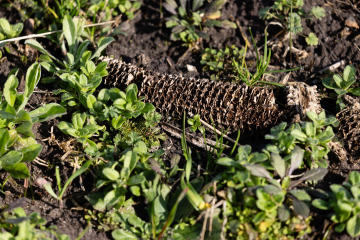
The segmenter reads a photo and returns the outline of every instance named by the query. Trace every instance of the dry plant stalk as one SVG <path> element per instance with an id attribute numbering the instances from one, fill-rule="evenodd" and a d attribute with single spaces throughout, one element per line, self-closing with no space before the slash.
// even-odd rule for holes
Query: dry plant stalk
<path id="1" fill-rule="evenodd" d="M 240 129 L 249 132 L 253 132 L 260 133 L 283 121 L 290 120 L 295 114 L 299 114 L 303 117 L 303 112 L 310 109 L 314 106 L 318 106 L 319 98 L 316 88 L 304 86 L 297 88 L 292 86 L 287 88 L 281 89 L 283 95 L 288 96 L 288 103 L 283 110 L 276 104 L 273 89 L 268 87 L 251 87 L 246 85 L 217 82 L 207 79 L 202 79 L 188 78 L 180 76 L 155 73 L 124 62 L 106 57 L 101 57 L 99 60 L 108 62 L 107 70 L 110 74 L 106 77 L 105 84 L 108 87 L 116 87 L 124 91 L 129 84 L 134 83 L 138 86 L 139 92 L 139 97 L 145 97 L 145 101 L 152 103 L 163 118 L 174 117 L 181 118 L 184 111 L 191 116 L 199 113 L 201 119 L 211 124 L 211 117 L 214 121 L 216 126 L 222 129 L 228 128 L 232 131 Z M 288 106 L 291 107 L 291 111 L 286 110 Z M 301 92 L 296 94 L 297 90 Z"/>

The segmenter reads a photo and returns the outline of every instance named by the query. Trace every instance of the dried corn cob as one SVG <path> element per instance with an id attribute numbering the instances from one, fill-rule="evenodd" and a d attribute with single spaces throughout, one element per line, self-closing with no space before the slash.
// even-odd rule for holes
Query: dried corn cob
<path id="1" fill-rule="evenodd" d="M 244 85 L 240 85 L 220 82 L 216 82 L 206 79 L 198 79 L 155 73 L 118 60 L 103 57 L 98 60 L 109 62 L 107 69 L 109 73 L 105 81 L 105 85 L 119 88 L 125 90 L 127 85 L 134 83 L 138 86 L 139 92 L 139 97 L 144 96 L 146 101 L 151 103 L 156 107 L 158 112 L 165 118 L 170 117 L 181 117 L 184 111 L 190 115 L 199 114 L 202 119 L 211 123 L 210 117 L 213 119 L 217 127 L 224 129 L 230 128 L 230 131 L 239 129 L 252 131 L 264 130 L 294 116 L 297 112 L 280 109 L 276 103 L 272 88 L 264 87 L 251 87 Z M 304 101 L 304 95 L 295 92 L 300 90 L 293 87 L 282 91 L 288 96 L 288 100 L 297 105 Z M 316 89 L 312 89 L 311 93 L 316 95 L 305 96 L 307 102 L 315 100 L 316 104 L 318 100 Z M 308 103 L 305 108 L 298 108 L 302 110 L 307 109 Z"/>

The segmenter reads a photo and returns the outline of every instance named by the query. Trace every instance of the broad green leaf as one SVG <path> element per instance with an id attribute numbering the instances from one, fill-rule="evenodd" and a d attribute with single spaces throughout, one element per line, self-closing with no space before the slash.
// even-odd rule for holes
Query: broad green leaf
<path id="1" fill-rule="evenodd" d="M 98 47 L 95 52 L 91 57 L 90 60 L 98 56 L 100 56 L 101 52 L 106 48 L 108 44 L 115 40 L 114 38 L 110 37 L 104 37 L 106 38 L 101 38 L 98 42 Z"/>
<path id="2" fill-rule="evenodd" d="M 1 128 L 0 131 L 0 157 L 7 151 L 9 146 L 8 146 L 10 139 L 10 135 L 9 131 L 5 128 Z"/>
<path id="3" fill-rule="evenodd" d="M 63 66 L 64 66 L 63 63 L 62 63 L 55 57 L 48 52 L 43 47 L 40 43 L 33 39 L 28 39 L 30 40 L 26 40 L 25 43 L 26 44 L 34 48 L 44 54 L 50 57 L 59 63 Z"/>
<path id="4" fill-rule="evenodd" d="M 30 98 L 31 94 L 33 93 L 34 89 L 37 85 L 40 79 L 41 75 L 41 66 L 40 64 L 36 62 L 29 67 L 26 74 L 26 82 L 24 94 L 26 98 Z"/>
<path id="5" fill-rule="evenodd" d="M 345 90 L 343 90 L 340 88 L 333 90 L 340 96 L 345 94 L 348 92 Z"/>
<path id="6" fill-rule="evenodd" d="M 12 37 L 11 34 L 12 36 L 11 26 L 7 19 L 3 18 L 0 18 L 0 28 L 5 34 L 6 35 L 11 38 Z"/>
<path id="7" fill-rule="evenodd" d="M 166 0 L 166 2 L 163 2 L 163 7 L 172 14 L 177 15 L 176 9 L 178 6 L 176 2 L 174 1 L 176 0 Z"/>
<path id="8" fill-rule="evenodd" d="M 310 209 L 308 205 L 302 201 L 301 201 L 296 198 L 294 198 L 293 201 L 294 212 L 298 215 L 300 215 L 305 219 L 309 217 L 310 213 Z"/>
<path id="9" fill-rule="evenodd" d="M 18 23 L 11 26 L 12 33 L 11 36 L 12 38 L 16 37 L 22 32 L 24 24 L 22 23 Z"/>
<path id="10" fill-rule="evenodd" d="M 282 192 L 282 189 L 273 185 L 266 185 L 262 188 L 264 188 L 264 191 L 270 194 L 274 195 L 278 194 Z"/>
<path id="11" fill-rule="evenodd" d="M 33 122 L 42 122 L 50 120 L 66 114 L 66 109 L 62 106 L 56 103 L 49 103 L 51 104 L 46 104 L 41 107 L 34 110 L 29 113 L 32 119 L 35 120 L 35 119 L 37 120 Z"/>
<path id="12" fill-rule="evenodd" d="M 9 105 L 14 106 L 16 98 L 17 89 L 18 85 L 18 80 L 15 75 L 10 75 L 5 83 L 4 87 L 4 91 L 3 93 L 6 101 Z"/>
<path id="13" fill-rule="evenodd" d="M 336 220 L 340 223 L 345 221 L 348 220 L 351 215 L 352 210 L 352 206 L 349 204 L 341 200 L 337 200 L 336 204 L 335 204 L 334 208 L 336 215 Z"/>
<path id="14" fill-rule="evenodd" d="M 304 150 L 297 146 L 295 146 L 294 149 L 291 154 L 291 163 L 288 176 L 291 176 L 294 170 L 298 169 L 301 165 L 303 161 Z"/>
<path id="15" fill-rule="evenodd" d="M 279 220 L 283 222 L 288 220 L 290 216 L 290 210 L 288 206 L 284 204 L 282 204 L 277 210 L 278 215 L 279 219 Z"/>
<path id="16" fill-rule="evenodd" d="M 282 179 L 285 175 L 286 171 L 286 166 L 285 162 L 281 157 L 280 155 L 276 153 L 272 153 L 271 156 L 271 164 L 275 169 L 276 171 Z"/>
<path id="17" fill-rule="evenodd" d="M 359 172 L 353 171 L 349 174 L 349 178 L 348 181 L 352 184 L 350 185 L 355 185 L 360 183 L 360 174 L 358 173 Z"/>
<path id="18" fill-rule="evenodd" d="M 260 9 L 258 13 L 258 14 L 261 19 L 265 19 L 265 18 L 269 12 L 269 9 L 270 11 L 271 7 L 266 7 L 261 9 Z"/>
<path id="19" fill-rule="evenodd" d="M 315 168 L 317 169 L 312 169 L 308 171 L 298 180 L 299 182 L 308 181 L 318 181 L 322 179 L 327 174 L 328 170 L 325 168 Z"/>
<path id="20" fill-rule="evenodd" d="M 73 127 L 70 123 L 63 121 L 61 121 L 58 125 L 57 127 L 64 133 L 70 135 L 74 137 L 78 137 L 76 133 L 77 131 L 77 130 L 73 128 Z"/>
<path id="21" fill-rule="evenodd" d="M 23 157 L 21 161 L 22 162 L 30 162 L 34 160 L 40 153 L 42 150 L 42 145 L 40 144 L 34 144 L 27 147 L 20 149 L 20 153 L 21 151 L 23 153 Z"/>
<path id="22" fill-rule="evenodd" d="M 70 53 L 74 53 L 75 55 L 76 45 L 76 28 L 72 18 L 68 15 L 66 15 L 63 20 L 63 25 L 62 27 L 64 36 L 65 36 L 67 43 L 69 47 Z"/>
<path id="23" fill-rule="evenodd" d="M 316 133 L 316 129 L 313 123 L 309 122 L 306 122 L 305 125 L 305 131 L 306 135 L 310 137 L 314 137 Z"/>
<path id="24" fill-rule="evenodd" d="M 352 90 L 351 89 L 351 93 L 355 95 L 356 96 L 360 96 L 360 87 L 358 87 L 356 88 Z"/>
<path id="25" fill-rule="evenodd" d="M 226 157 L 222 157 L 224 158 L 221 158 L 217 160 L 217 164 L 229 167 L 235 167 L 239 166 L 239 163 L 230 158 Z"/>
<path id="26" fill-rule="evenodd" d="M 139 238 L 135 235 L 134 235 L 128 231 L 126 231 L 123 229 L 117 229 L 115 230 L 111 233 L 112 237 L 116 240 L 136 240 Z"/>
<path id="27" fill-rule="evenodd" d="M 10 151 L 1 157 L 0 158 L 1 165 L 3 168 L 7 168 L 5 167 L 10 166 L 18 163 L 22 160 L 23 156 L 23 153 L 16 151 Z"/>
<path id="28" fill-rule="evenodd" d="M 120 176 L 119 172 L 114 169 L 110 168 L 104 168 L 102 171 L 103 175 L 107 178 L 112 181 L 116 181 Z"/>
<path id="29" fill-rule="evenodd" d="M 105 195 L 104 200 L 104 204 L 108 206 L 111 206 L 117 203 L 120 199 L 124 192 L 122 189 L 123 188 L 117 188 L 110 191 Z"/>
<path id="30" fill-rule="evenodd" d="M 89 201 L 93 208 L 99 211 L 103 211 L 106 210 L 106 205 L 105 205 L 103 200 L 105 196 L 104 193 L 100 192 L 95 192 L 97 193 L 92 193 L 86 196 L 85 195 L 85 199 Z"/>
<path id="31" fill-rule="evenodd" d="M 336 74 L 334 76 L 333 74 L 333 79 L 338 87 L 342 89 L 343 89 L 343 86 L 345 83 L 344 79 L 340 76 L 341 75 Z"/>
<path id="32" fill-rule="evenodd" d="M 343 231 L 345 229 L 346 225 L 345 223 L 339 223 L 341 224 L 337 224 L 334 229 L 335 231 L 339 233 Z"/>
<path id="33" fill-rule="evenodd" d="M 360 216 L 358 215 L 354 215 L 354 216 L 350 218 L 347 222 L 346 227 L 347 233 L 352 237 L 356 237 L 360 235 Z"/>
<path id="34" fill-rule="evenodd" d="M 152 112 L 155 111 L 156 108 L 155 108 L 153 104 L 149 103 L 145 103 L 145 105 L 141 110 L 142 113 Z"/>
<path id="35" fill-rule="evenodd" d="M 292 130 L 290 134 L 296 138 L 297 139 L 303 142 L 307 139 L 307 138 L 306 134 L 301 131 L 297 129 L 293 129 L 295 130 Z"/>
<path id="36" fill-rule="evenodd" d="M 9 165 L 3 166 L 4 169 L 10 173 L 11 177 L 16 178 L 25 179 L 30 177 L 30 175 L 29 171 L 27 167 L 24 163 L 17 163 L 13 165 Z"/>
<path id="37" fill-rule="evenodd" d="M 134 146 L 133 151 L 134 151 L 139 154 L 145 154 L 149 151 L 148 150 L 145 143 L 142 141 L 138 141 Z"/>
<path id="38" fill-rule="evenodd" d="M 356 70 L 354 66 L 351 65 L 347 65 L 344 70 L 343 73 L 343 79 L 347 82 L 348 82 L 354 79 L 356 74 Z"/>
<path id="39" fill-rule="evenodd" d="M 192 9 L 192 11 L 196 12 L 203 4 L 203 0 L 193 0 Z"/>
<path id="40" fill-rule="evenodd" d="M 324 78 L 322 81 L 323 85 L 327 88 L 330 89 L 334 89 L 338 88 L 338 87 L 334 80 L 333 79 L 333 78 L 326 77 L 328 78 Z"/>
<path id="41" fill-rule="evenodd" d="M 132 194 L 138 197 L 141 195 L 141 188 L 139 186 L 133 185 L 135 186 L 130 186 L 130 187 L 129 189 Z"/>
<path id="42" fill-rule="evenodd" d="M 16 130 L 18 133 L 27 137 L 31 137 L 35 138 L 34 134 L 32 132 L 32 127 L 34 125 L 30 122 L 25 122 L 20 125 L 20 126 L 16 128 Z"/>
<path id="43" fill-rule="evenodd" d="M 78 62 L 82 57 L 84 53 L 87 49 L 88 44 L 89 46 L 90 41 L 86 40 L 87 41 L 82 42 L 79 47 L 77 51 L 75 60 L 75 64 L 78 63 Z M 89 55 L 88 59 L 90 57 Z M 91 53 L 90 54 L 91 56 Z"/>
<path id="44" fill-rule="evenodd" d="M 137 99 L 136 93 L 134 89 L 130 89 L 130 90 L 126 92 L 126 101 L 130 103 L 132 103 L 136 101 Z"/>
<path id="45" fill-rule="evenodd" d="M 263 177 L 268 179 L 272 179 L 269 172 L 261 165 L 257 164 L 245 164 L 244 167 L 254 176 Z"/>
<path id="46" fill-rule="evenodd" d="M 84 112 L 83 114 L 77 113 L 72 116 L 72 124 L 75 129 L 78 130 L 82 129 L 84 124 L 86 120 L 86 115 Z"/>
<path id="47" fill-rule="evenodd" d="M 349 90 L 348 89 L 352 84 L 356 82 L 356 80 L 357 79 L 353 78 L 351 79 L 350 79 L 344 83 L 343 89 L 345 90 Z"/>
<path id="48" fill-rule="evenodd" d="M 118 117 L 113 118 L 111 122 L 112 126 L 112 128 L 113 126 L 115 130 L 119 129 L 127 119 L 121 116 L 116 116 Z"/>
<path id="49" fill-rule="evenodd" d="M 322 199 L 316 199 L 312 201 L 312 204 L 313 206 L 322 210 L 329 210 L 330 207 L 328 202 Z"/>
<path id="50" fill-rule="evenodd" d="M 137 174 L 139 175 L 135 175 L 129 178 L 126 184 L 130 186 L 139 184 L 147 180 L 145 178 L 144 176 Z"/>

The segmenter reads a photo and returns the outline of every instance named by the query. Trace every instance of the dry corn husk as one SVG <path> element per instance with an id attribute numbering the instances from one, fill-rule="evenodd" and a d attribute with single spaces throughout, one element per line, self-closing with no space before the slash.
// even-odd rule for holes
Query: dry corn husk
<path id="1" fill-rule="evenodd" d="M 267 129 L 283 121 L 290 121 L 293 117 L 303 119 L 306 115 L 306 111 L 311 111 L 320 112 L 319 97 L 315 87 L 310 87 L 303 84 L 289 86 L 281 91 L 287 98 L 287 103 L 285 109 L 281 109 L 276 102 L 273 89 L 268 87 L 251 87 L 243 85 L 220 82 L 216 82 L 208 79 L 202 79 L 188 78 L 180 76 L 155 73 L 124 62 L 106 57 L 99 58 L 99 60 L 108 62 L 107 70 L 109 73 L 105 80 L 105 85 L 109 87 L 116 87 L 122 90 L 126 89 L 127 85 L 134 83 L 138 86 L 139 92 L 139 97 L 145 97 L 145 101 L 152 103 L 156 108 L 158 112 L 162 114 L 163 118 L 174 117 L 181 117 L 184 111 L 190 115 L 199 114 L 201 119 L 211 124 L 210 118 L 213 119 L 217 128 L 235 130 L 240 129 L 254 131 Z"/>

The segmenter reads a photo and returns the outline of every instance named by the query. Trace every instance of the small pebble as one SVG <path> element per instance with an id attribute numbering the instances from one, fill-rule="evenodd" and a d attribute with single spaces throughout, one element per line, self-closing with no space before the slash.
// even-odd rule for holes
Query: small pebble
<path id="1" fill-rule="evenodd" d="M 187 70 L 190 72 L 197 72 L 197 71 L 196 67 L 195 67 L 192 65 L 187 64 Z"/>
<path id="2" fill-rule="evenodd" d="M 347 18 L 345 22 L 345 24 L 346 26 L 355 28 L 359 29 L 359 27 L 355 20 L 352 16 L 351 16 Z"/>

